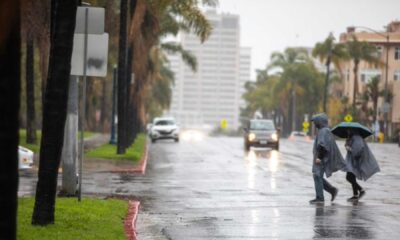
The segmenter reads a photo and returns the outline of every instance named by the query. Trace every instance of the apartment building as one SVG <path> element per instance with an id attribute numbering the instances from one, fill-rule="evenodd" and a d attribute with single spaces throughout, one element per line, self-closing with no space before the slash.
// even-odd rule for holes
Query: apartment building
<path id="1" fill-rule="evenodd" d="M 191 51 L 197 57 L 198 67 L 197 72 L 193 72 L 189 67 L 185 65 L 180 56 L 174 55 L 168 55 L 172 70 L 175 74 L 175 84 L 173 90 L 173 94 L 171 108 L 169 114 L 175 117 L 182 127 L 203 127 L 214 128 L 219 125 L 222 120 L 227 120 L 229 129 L 237 129 L 240 125 L 239 117 L 240 111 L 240 107 L 243 103 L 242 98 L 244 91 L 244 83 L 250 79 L 250 48 L 240 48 L 240 33 L 239 16 L 230 14 L 218 14 L 214 9 L 205 13 L 207 17 L 213 26 L 213 33 L 207 41 L 202 44 L 197 36 L 190 33 L 181 33 L 180 41 L 184 49 Z"/>
<path id="2" fill-rule="evenodd" d="M 365 91 L 366 85 L 374 76 L 380 76 L 380 89 L 384 90 L 386 85 L 391 94 L 393 92 L 393 98 L 390 103 L 390 108 L 384 107 L 384 97 L 380 98 L 378 104 L 379 107 L 378 112 L 378 119 L 383 125 L 384 117 L 383 111 L 388 111 L 388 131 L 389 135 L 393 134 L 395 130 L 400 128 L 400 21 L 395 21 L 388 24 L 387 31 L 378 31 L 364 27 L 349 27 L 346 32 L 341 34 L 340 38 L 340 42 L 344 43 L 352 40 L 354 35 L 359 41 L 365 41 L 376 46 L 378 49 L 378 53 L 383 63 L 380 67 L 373 64 L 369 64 L 363 61 L 359 64 L 358 77 L 358 93 L 360 94 Z M 354 75 L 353 71 L 354 65 L 352 61 L 349 61 L 342 64 L 342 69 L 344 78 L 343 83 L 343 95 L 348 97 L 351 103 L 353 99 L 354 81 Z M 386 62 L 388 71 L 386 73 Z"/>

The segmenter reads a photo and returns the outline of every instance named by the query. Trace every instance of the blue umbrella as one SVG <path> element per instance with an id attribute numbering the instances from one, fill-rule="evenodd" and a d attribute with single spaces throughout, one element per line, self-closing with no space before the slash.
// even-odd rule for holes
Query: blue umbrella
<path id="1" fill-rule="evenodd" d="M 365 138 L 371 135 L 372 135 L 373 132 L 368 128 L 357 122 L 341 122 L 341 123 L 334 127 L 331 131 L 333 134 L 341 138 L 347 138 L 348 136 L 348 131 L 349 129 L 357 132 L 361 137 Z"/>

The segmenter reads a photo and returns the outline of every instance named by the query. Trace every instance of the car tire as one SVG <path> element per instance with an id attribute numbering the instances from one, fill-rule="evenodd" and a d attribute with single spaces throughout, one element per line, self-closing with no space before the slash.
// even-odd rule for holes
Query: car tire
<path id="1" fill-rule="evenodd" d="M 175 142 L 179 142 L 179 138 L 175 138 L 174 140 Z"/>
<path id="2" fill-rule="evenodd" d="M 250 149 L 250 145 L 246 143 L 245 143 L 244 147 L 245 151 L 249 151 Z"/>
<path id="3" fill-rule="evenodd" d="M 277 151 L 279 151 L 279 144 L 278 144 L 273 148 Z"/>
<path id="4" fill-rule="evenodd" d="M 153 143 L 157 142 L 155 141 L 157 140 L 152 138 L 151 141 Z"/>

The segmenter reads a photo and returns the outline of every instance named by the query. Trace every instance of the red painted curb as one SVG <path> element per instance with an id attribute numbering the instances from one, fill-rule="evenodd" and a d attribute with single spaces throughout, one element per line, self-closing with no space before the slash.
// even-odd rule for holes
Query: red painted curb
<path id="1" fill-rule="evenodd" d="M 142 158 L 137 166 L 132 168 L 124 169 L 116 169 L 109 171 L 112 173 L 124 173 L 128 174 L 135 173 L 145 174 L 147 164 L 148 154 L 148 145 L 146 144 L 143 157 Z"/>
<path id="2" fill-rule="evenodd" d="M 134 201 L 129 201 L 128 213 L 125 219 L 124 224 L 125 233 L 128 240 L 137 240 L 136 226 L 136 222 L 139 208 L 140 204 L 140 202 Z"/>

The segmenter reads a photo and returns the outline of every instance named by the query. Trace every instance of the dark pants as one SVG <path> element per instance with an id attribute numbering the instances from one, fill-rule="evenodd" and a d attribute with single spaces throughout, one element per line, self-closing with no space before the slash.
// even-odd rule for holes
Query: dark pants
<path id="1" fill-rule="evenodd" d="M 321 174 L 320 172 L 319 174 L 315 173 L 313 175 L 315 187 L 316 195 L 316 199 L 320 200 L 324 200 L 324 196 L 323 191 L 324 190 L 330 193 L 331 194 L 333 194 L 336 188 L 331 185 L 327 180 L 323 178 L 323 173 Z"/>
<path id="2" fill-rule="evenodd" d="M 363 190 L 362 189 L 362 187 L 358 184 L 356 180 L 356 176 L 351 172 L 347 172 L 346 176 L 346 180 L 351 183 L 353 191 L 354 196 L 358 196 L 359 195 L 359 191 Z"/>

